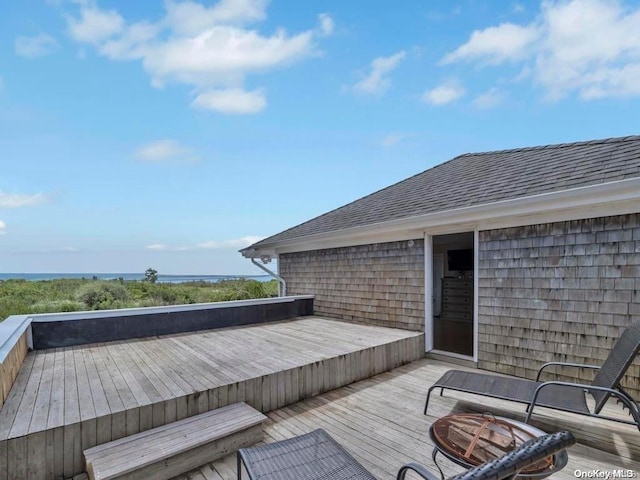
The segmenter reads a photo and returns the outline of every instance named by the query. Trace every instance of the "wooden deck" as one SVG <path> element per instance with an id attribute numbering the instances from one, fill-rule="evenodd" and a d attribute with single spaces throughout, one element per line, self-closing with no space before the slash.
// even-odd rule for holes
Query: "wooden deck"
<path id="1" fill-rule="evenodd" d="M 443 397 L 435 396 L 429 409 L 430 416 L 424 416 L 422 412 L 427 388 L 448 369 L 460 367 L 427 359 L 423 359 L 376 376 L 269 413 L 265 429 L 266 442 L 273 442 L 311 431 L 316 428 L 324 428 L 379 479 L 394 479 L 400 465 L 410 462 L 419 462 L 437 473 L 431 459 L 432 446 L 427 435 L 429 427 L 436 418 L 453 412 L 488 411 L 523 420 L 524 407 L 518 404 L 451 392 Z M 569 450 L 569 462 L 565 469 L 552 477 L 558 480 L 572 480 L 576 478 L 573 472 L 597 470 L 611 472 L 621 469 L 634 471 L 637 479 L 640 475 L 640 432 L 634 427 L 541 408 L 533 423 L 548 431 L 567 429 L 587 444 L 577 444 Z M 236 455 L 231 455 L 174 480 L 230 480 L 236 478 Z M 438 461 L 447 477 L 462 472 L 461 467 L 439 457 Z M 615 450 L 616 454 L 603 452 L 599 446 L 604 441 Z"/>
<path id="2" fill-rule="evenodd" d="M 318 317 L 305 317 L 290 321 L 102 344 L 29 352 L 0 413 L 0 480 L 9 480 L 72 477 L 84 470 L 82 453 L 84 449 L 238 401 L 245 401 L 259 410 L 267 412 L 319 393 L 331 390 L 419 358 L 423 350 L 424 335 L 417 332 L 352 324 Z"/>

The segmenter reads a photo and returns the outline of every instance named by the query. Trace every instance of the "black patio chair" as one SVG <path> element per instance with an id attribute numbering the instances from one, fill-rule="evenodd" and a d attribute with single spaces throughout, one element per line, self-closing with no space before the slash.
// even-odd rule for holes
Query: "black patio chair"
<path id="1" fill-rule="evenodd" d="M 243 464 L 251 480 L 377 480 L 374 476 L 369 472 L 323 429 L 318 429 L 308 433 L 281 441 L 255 447 L 240 449 L 237 455 L 237 479 L 241 480 Z M 514 478 L 519 471 L 551 455 L 572 445 L 576 442 L 570 432 L 560 432 L 543 436 L 525 443 L 515 450 L 499 458 L 481 465 L 452 478 L 456 480 L 498 480 Z M 397 480 L 404 480 L 409 471 L 415 472 L 427 480 L 439 480 L 439 478 L 420 465 L 414 463 L 403 466 L 398 472 Z"/>
<path id="2" fill-rule="evenodd" d="M 640 321 L 627 327 L 610 352 L 602 366 L 557 362 L 549 362 L 540 367 L 535 381 L 524 379 L 457 370 L 449 370 L 429 388 L 425 403 L 424 413 L 426 416 L 431 393 L 434 389 L 441 388 L 440 395 L 446 389 L 481 395 L 528 404 L 525 423 L 529 422 L 535 405 L 634 425 L 640 430 L 640 405 L 620 386 L 620 381 L 640 351 Z M 539 382 L 540 376 L 545 368 L 558 365 L 599 370 L 591 384 L 585 384 L 557 381 Z M 628 410 L 633 420 L 628 420 L 599 414 L 612 395 Z M 589 393 L 595 400 L 593 412 L 588 408 L 585 392 Z"/>
<path id="3" fill-rule="evenodd" d="M 520 471 L 545 458 L 569 447 L 575 443 L 575 439 L 570 432 L 563 431 L 539 437 L 522 444 L 519 448 L 500 457 L 470 469 L 465 472 L 450 478 L 450 480 L 507 480 L 514 479 Z M 406 475 L 410 471 L 414 471 L 427 480 L 441 480 L 437 476 L 420 465 L 411 463 L 403 466 L 398 472 L 397 480 L 404 480 Z M 543 475 L 537 478 L 543 478 Z"/>

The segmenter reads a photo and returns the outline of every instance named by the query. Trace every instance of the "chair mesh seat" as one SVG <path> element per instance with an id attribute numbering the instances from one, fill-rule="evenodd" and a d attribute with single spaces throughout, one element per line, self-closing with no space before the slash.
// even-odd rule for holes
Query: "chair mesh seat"
<path id="1" fill-rule="evenodd" d="M 492 375 L 488 375 L 458 370 L 450 370 L 434 383 L 434 387 L 441 387 L 513 401 L 525 403 L 529 403 L 533 398 L 535 390 L 542 383 L 526 379 L 503 377 Z M 562 410 L 585 414 L 590 414 L 584 391 L 578 388 L 568 388 L 552 385 L 542 390 L 538 398 L 537 405 Z"/>
<path id="2" fill-rule="evenodd" d="M 257 480 L 375 480 L 375 478 L 325 431 L 320 428 L 309 433 L 289 439 L 261 446 L 238 450 L 238 455 L 242 460 L 251 479 Z"/>

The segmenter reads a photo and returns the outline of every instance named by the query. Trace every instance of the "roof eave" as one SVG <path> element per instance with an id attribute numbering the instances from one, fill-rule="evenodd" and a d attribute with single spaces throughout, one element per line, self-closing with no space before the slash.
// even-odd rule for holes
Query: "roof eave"
<path id="1" fill-rule="evenodd" d="M 267 257 L 272 258 L 277 255 L 275 248 L 264 247 L 266 248 L 254 248 L 252 245 L 243 249 L 239 250 L 243 257 L 248 258 L 256 258 Z"/>

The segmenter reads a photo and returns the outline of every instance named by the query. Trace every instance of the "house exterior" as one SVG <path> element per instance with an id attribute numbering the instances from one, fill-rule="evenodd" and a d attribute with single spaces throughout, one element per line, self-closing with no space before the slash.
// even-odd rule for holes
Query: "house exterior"
<path id="1" fill-rule="evenodd" d="M 241 251 L 246 258 L 278 258 L 279 275 L 287 281 L 288 294 L 314 294 L 317 313 L 356 322 L 425 331 L 425 351 L 472 362 L 482 369 L 532 378 L 541 363 L 553 360 L 600 364 L 625 326 L 640 319 L 640 136 L 573 143 L 462 155 L 426 171 L 256 243 Z M 623 382 L 628 391 L 640 397 L 640 362 L 636 361 Z M 589 378 L 590 372 L 560 371 L 567 379 Z"/>

